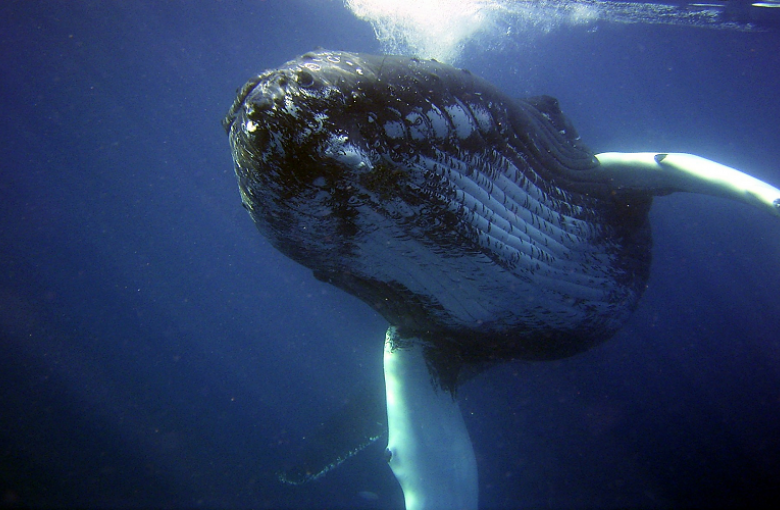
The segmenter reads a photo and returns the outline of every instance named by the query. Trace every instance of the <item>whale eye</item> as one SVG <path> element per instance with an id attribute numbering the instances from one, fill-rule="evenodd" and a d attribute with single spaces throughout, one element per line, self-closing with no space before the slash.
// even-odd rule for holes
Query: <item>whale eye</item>
<path id="1" fill-rule="evenodd" d="M 384 455 L 385 461 L 389 463 L 392 459 L 393 455 L 391 450 L 388 448 L 385 449 Z"/>
<path id="2" fill-rule="evenodd" d="M 301 70 L 296 76 L 296 80 L 299 86 L 303 88 L 311 88 L 315 83 L 315 79 L 311 72 L 305 70 Z"/>

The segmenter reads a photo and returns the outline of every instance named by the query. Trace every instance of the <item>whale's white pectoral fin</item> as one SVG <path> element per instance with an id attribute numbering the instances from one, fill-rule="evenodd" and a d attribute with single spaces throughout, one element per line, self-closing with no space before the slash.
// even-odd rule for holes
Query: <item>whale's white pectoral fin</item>
<path id="1" fill-rule="evenodd" d="M 433 509 L 476 510 L 478 502 L 478 483 L 476 462 L 471 442 L 457 402 L 450 392 L 439 387 L 429 371 L 424 355 L 424 343 L 417 339 L 404 339 L 402 348 L 395 341 L 395 328 L 390 328 L 387 333 L 384 356 L 388 422 L 388 462 L 403 490 L 407 510 Z"/>
<path id="2" fill-rule="evenodd" d="M 654 191 L 660 194 L 678 191 L 705 194 L 727 198 L 743 202 L 767 211 L 776 216 L 780 216 L 780 190 L 764 182 L 738 170 L 698 156 L 682 153 L 616 153 L 610 152 L 595 155 L 601 164 L 601 171 L 606 172 L 617 188 Z"/>

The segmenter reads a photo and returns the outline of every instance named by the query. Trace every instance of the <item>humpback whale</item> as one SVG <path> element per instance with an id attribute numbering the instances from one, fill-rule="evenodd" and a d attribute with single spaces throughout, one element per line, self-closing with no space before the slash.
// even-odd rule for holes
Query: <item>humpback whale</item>
<path id="1" fill-rule="evenodd" d="M 703 193 L 743 201 L 780 217 L 780 190 L 743 173 L 697 156 L 671 153 L 593 153 L 586 147 L 555 99 L 544 95 L 516 101 L 472 73 L 432 60 L 317 50 L 253 77 L 239 92 L 223 123 L 229 138 L 242 203 L 260 231 L 279 251 L 312 270 L 314 276 L 362 299 L 390 322 L 383 348 L 388 434 L 387 459 L 403 490 L 406 508 L 478 508 L 477 471 L 473 449 L 454 394 L 459 384 L 485 366 L 513 360 L 550 360 L 574 355 L 610 338 L 622 326 L 640 300 L 649 275 L 651 240 L 648 215 L 654 197 L 675 192 Z"/>

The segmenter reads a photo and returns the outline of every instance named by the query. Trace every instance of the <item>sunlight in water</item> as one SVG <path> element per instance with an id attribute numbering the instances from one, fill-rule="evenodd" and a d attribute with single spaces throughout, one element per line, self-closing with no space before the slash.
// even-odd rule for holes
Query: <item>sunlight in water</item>
<path id="1" fill-rule="evenodd" d="M 453 62 L 465 43 L 488 25 L 492 13 L 491 2 L 476 0 L 345 0 L 346 5 L 358 17 L 371 23 L 386 52 L 414 54 L 426 58 L 433 58 L 445 62 Z"/>
<path id="2" fill-rule="evenodd" d="M 345 5 L 358 17 L 370 23 L 385 52 L 418 56 L 424 58 L 433 58 L 446 63 L 455 63 L 467 44 L 484 50 L 499 47 L 505 44 L 523 44 L 540 34 L 562 27 L 583 25 L 596 27 L 596 22 L 658 24 L 707 27 L 719 29 L 751 30 L 751 25 L 735 23 L 723 18 L 723 4 L 678 4 L 670 0 L 668 4 L 651 2 L 638 2 L 622 0 L 344 0 Z"/>
<path id="3" fill-rule="evenodd" d="M 410 54 L 425 58 L 434 58 L 445 63 L 454 63 L 467 43 L 472 42 L 483 47 L 491 47 L 501 43 L 500 39 L 514 37 L 521 32 L 529 36 L 531 31 L 545 33 L 562 25 L 572 25 L 592 23 L 601 17 L 599 6 L 604 3 L 583 0 L 565 2 L 550 0 L 345 0 L 345 5 L 358 17 L 372 24 L 378 39 L 387 53 L 397 53 Z"/>

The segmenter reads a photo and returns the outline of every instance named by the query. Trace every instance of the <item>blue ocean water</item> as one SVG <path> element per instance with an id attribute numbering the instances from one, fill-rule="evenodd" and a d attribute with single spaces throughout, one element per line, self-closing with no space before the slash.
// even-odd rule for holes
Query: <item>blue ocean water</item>
<path id="1" fill-rule="evenodd" d="M 245 79 L 318 46 L 364 52 L 382 51 L 372 29 L 334 0 L 271 0 L 252 2 L 106 2 L 82 1 L 2 2 L 0 19 L 0 383 L 0 505 L 54 507 L 257 508 L 402 508 L 403 497 L 377 443 L 320 480 L 294 488 L 279 483 L 274 475 L 318 424 L 334 414 L 356 386 L 382 383 L 382 345 L 387 323 L 363 303 L 314 279 L 308 271 L 280 255 L 257 232 L 240 205 L 227 140 L 220 121 Z M 461 405 L 474 443 L 480 476 L 481 508 L 727 506 L 753 505 L 780 497 L 780 222 L 758 210 L 711 197 L 674 195 L 657 199 L 651 215 L 655 240 L 650 284 L 635 316 L 616 337 L 587 353 L 557 362 L 511 364 L 491 369 L 460 388 Z M 527 26 L 494 45 L 467 45 L 458 63 L 517 97 L 546 93 L 555 96 L 593 151 L 680 151 L 703 155 L 780 186 L 780 33 L 605 22 L 536 30 Z"/>

